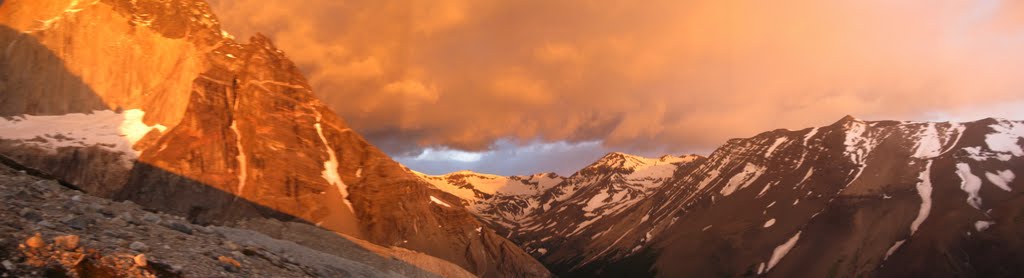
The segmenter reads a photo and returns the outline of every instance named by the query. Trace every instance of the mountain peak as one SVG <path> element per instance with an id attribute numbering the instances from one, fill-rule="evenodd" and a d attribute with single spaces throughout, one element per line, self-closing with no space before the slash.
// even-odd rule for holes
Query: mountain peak
<path id="1" fill-rule="evenodd" d="M 634 168 L 652 165 L 673 163 L 690 162 L 700 157 L 696 155 L 685 155 L 681 156 L 665 155 L 657 158 L 653 158 L 619 152 L 611 152 L 583 169 L 608 168 Z"/>
<path id="2" fill-rule="evenodd" d="M 864 121 L 851 115 L 846 115 L 837 121 L 834 125 L 840 125 L 853 122 L 862 122 Z"/>

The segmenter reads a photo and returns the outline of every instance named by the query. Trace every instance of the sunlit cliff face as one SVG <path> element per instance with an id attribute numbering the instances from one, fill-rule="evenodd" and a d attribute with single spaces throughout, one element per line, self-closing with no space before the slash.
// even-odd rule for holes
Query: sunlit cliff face
<path id="1" fill-rule="evenodd" d="M 359 131 L 395 155 L 437 145 L 471 152 L 493 148 L 496 141 L 506 138 L 518 143 L 599 140 L 614 149 L 679 151 L 714 148 L 726 139 L 782 127 L 797 128 L 828 123 L 847 113 L 870 119 L 945 119 L 1013 111 L 1020 106 L 989 108 L 1018 101 L 1023 81 L 1012 70 L 1024 61 L 1020 5 L 995 1 L 888 2 L 884 1 L 827 2 L 798 0 L 779 2 L 723 1 L 558 1 L 319 1 L 297 3 L 286 1 L 213 1 L 226 29 L 241 35 L 262 32 L 273 38 L 308 75 L 318 94 Z"/>

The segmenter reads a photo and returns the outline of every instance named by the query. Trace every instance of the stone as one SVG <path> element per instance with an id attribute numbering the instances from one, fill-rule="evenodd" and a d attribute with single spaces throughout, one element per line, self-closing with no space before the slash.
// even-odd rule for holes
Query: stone
<path id="1" fill-rule="evenodd" d="M 107 207 L 102 207 L 97 211 L 105 217 L 110 218 L 114 216 L 116 214 L 111 209 Z"/>
<path id="2" fill-rule="evenodd" d="M 60 222 L 63 223 L 71 222 L 70 221 L 75 218 L 75 215 L 66 215 L 57 220 Z"/>
<path id="3" fill-rule="evenodd" d="M 54 238 L 54 244 L 59 247 L 67 251 L 72 251 L 78 248 L 80 244 L 80 237 L 76 235 L 65 235 L 63 236 L 59 236 Z"/>
<path id="4" fill-rule="evenodd" d="M 206 234 L 213 234 L 214 232 L 214 231 L 211 227 L 207 226 L 200 226 L 196 229 L 200 232 Z"/>
<path id="5" fill-rule="evenodd" d="M 231 241 L 224 241 L 223 245 L 230 250 L 235 251 L 241 249 L 241 246 Z"/>
<path id="6" fill-rule="evenodd" d="M 42 220 L 42 215 L 38 212 L 30 208 L 25 207 L 20 212 L 19 210 L 19 215 L 23 218 L 30 221 L 35 222 Z"/>
<path id="7" fill-rule="evenodd" d="M 140 267 L 146 267 L 148 264 L 147 258 L 145 254 L 137 254 L 133 259 L 135 266 Z"/>
<path id="8" fill-rule="evenodd" d="M 185 234 L 192 235 L 193 233 L 193 229 L 192 229 L 187 225 L 177 222 L 173 222 L 166 225 L 165 226 L 171 229 Z"/>
<path id="9" fill-rule="evenodd" d="M 25 243 L 27 247 L 34 248 L 40 248 L 46 246 L 46 244 L 42 237 L 40 233 L 36 233 L 35 235 L 27 239 Z"/>
<path id="10" fill-rule="evenodd" d="M 16 269 L 16 265 L 14 265 L 11 261 L 7 260 L 3 260 L 0 264 L 1 265 L 7 270 L 10 271 L 12 271 Z"/>
<path id="11" fill-rule="evenodd" d="M 227 264 L 222 266 L 226 271 L 233 273 L 236 273 L 240 271 L 240 268 L 236 266 Z"/>
<path id="12" fill-rule="evenodd" d="M 155 223 L 159 221 L 160 221 L 160 217 L 158 215 L 151 213 L 146 213 L 141 219 L 147 222 Z"/>
<path id="13" fill-rule="evenodd" d="M 149 248 L 146 244 L 138 241 L 134 241 L 136 242 L 132 242 L 129 246 L 130 249 L 141 252 L 147 251 Z"/>
<path id="14" fill-rule="evenodd" d="M 124 212 L 116 217 L 128 223 L 137 225 L 141 223 L 139 220 L 132 216 L 132 214 L 128 212 Z"/>
<path id="15" fill-rule="evenodd" d="M 36 223 L 37 225 L 50 229 L 55 229 L 56 227 L 56 225 L 51 222 L 46 220 L 43 220 Z"/>
<path id="16" fill-rule="evenodd" d="M 66 222 L 69 227 L 79 230 L 83 230 L 87 228 L 96 222 L 92 219 L 85 216 L 77 216 Z"/>
<path id="17" fill-rule="evenodd" d="M 116 218 L 109 220 L 109 224 L 110 223 L 115 226 L 121 227 L 125 227 L 129 225 L 129 223 L 121 219 Z"/>
<path id="18" fill-rule="evenodd" d="M 71 197 L 71 200 L 76 202 L 80 202 L 82 199 L 81 195 L 73 195 L 75 196 Z"/>
<path id="19" fill-rule="evenodd" d="M 34 183 L 33 182 L 33 186 L 34 186 L 41 189 L 50 190 L 58 190 L 61 186 L 57 181 L 53 180 L 41 180 Z"/>

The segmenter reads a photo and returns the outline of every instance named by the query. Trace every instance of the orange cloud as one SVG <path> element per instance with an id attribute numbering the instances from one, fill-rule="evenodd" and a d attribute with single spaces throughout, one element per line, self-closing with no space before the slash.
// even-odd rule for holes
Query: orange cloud
<path id="1" fill-rule="evenodd" d="M 1021 100 L 1024 81 L 1016 73 L 1024 61 L 1021 5 L 999 1 L 939 1 L 927 2 L 790 0 L 779 2 L 726 0 L 654 1 L 434 1 L 408 0 L 347 2 L 316 0 L 302 2 L 272 1 L 212 1 L 226 29 L 241 36 L 259 31 L 269 35 L 307 73 L 318 94 L 358 130 L 394 153 L 431 145 L 467 150 L 484 150 L 500 139 L 580 142 L 602 140 L 612 148 L 665 149 L 671 151 L 711 148 L 729 139 L 781 127 L 796 128 L 829 123 L 848 113 L 871 119 L 925 120 L 937 113 L 954 116 L 962 112 Z"/>

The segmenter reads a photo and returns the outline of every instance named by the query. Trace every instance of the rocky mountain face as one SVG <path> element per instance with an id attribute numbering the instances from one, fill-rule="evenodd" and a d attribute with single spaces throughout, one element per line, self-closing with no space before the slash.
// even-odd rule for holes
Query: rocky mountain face
<path id="1" fill-rule="evenodd" d="M 192 0 L 157 1 L 153 0 L 7 0 L 0 7 L 0 45 L 4 51 L 0 70 L 0 153 L 28 166 L 47 172 L 96 196 L 132 201 L 148 208 L 183 216 L 193 223 L 228 223 L 245 219 L 266 217 L 308 223 L 384 246 L 395 246 L 423 252 L 452 262 L 479 276 L 549 276 L 548 271 L 530 256 L 474 218 L 465 207 L 431 201 L 453 198 L 410 172 L 363 139 L 314 97 L 308 84 L 296 67 L 265 37 L 257 36 L 242 44 L 221 29 L 205 2 Z"/>
<path id="2" fill-rule="evenodd" d="M 647 159 L 614 152 L 545 191 L 526 197 L 538 205 L 517 224 L 505 227 L 511 238 L 561 277 L 622 276 L 633 277 L 740 276 L 807 277 L 852 276 L 896 277 L 919 276 L 1015 276 L 1024 272 L 1017 262 L 1024 260 L 1016 251 L 1021 248 L 1022 202 L 1015 174 L 1023 170 L 1024 122 L 990 119 L 964 123 L 932 123 L 885 121 L 870 122 L 847 117 L 832 125 L 795 131 L 777 130 L 742 139 L 733 139 L 707 157 Z"/>

